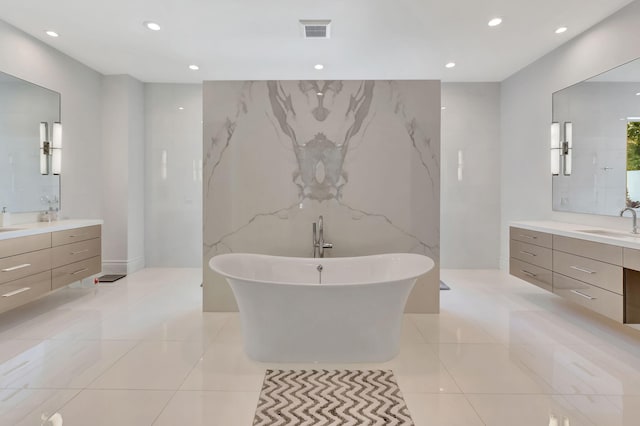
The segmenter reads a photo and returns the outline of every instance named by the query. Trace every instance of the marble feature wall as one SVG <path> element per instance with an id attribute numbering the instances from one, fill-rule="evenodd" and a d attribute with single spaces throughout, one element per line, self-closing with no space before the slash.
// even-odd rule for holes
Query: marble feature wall
<path id="1" fill-rule="evenodd" d="M 324 215 L 325 240 L 334 244 L 327 256 L 337 257 L 396 252 L 422 253 L 439 262 L 440 238 L 440 81 L 355 81 L 233 81 L 204 83 L 203 219 L 204 311 L 237 310 L 229 285 L 206 266 L 213 255 L 230 252 L 246 252 L 305 257 L 312 256 L 312 223 Z M 412 312 L 437 312 L 439 304 L 439 273 L 437 269 L 417 283 L 406 309 Z"/>

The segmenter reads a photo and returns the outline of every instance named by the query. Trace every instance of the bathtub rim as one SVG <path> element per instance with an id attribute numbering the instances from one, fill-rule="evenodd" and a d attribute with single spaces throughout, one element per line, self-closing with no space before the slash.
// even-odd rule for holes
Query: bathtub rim
<path id="1" fill-rule="evenodd" d="M 435 266 L 435 262 L 429 257 L 423 254 L 411 253 L 388 253 L 369 255 L 344 257 L 326 258 L 293 257 L 250 253 L 224 253 L 212 257 L 208 263 L 210 269 L 226 278 L 242 282 L 286 286 L 321 286 L 325 287 L 342 286 L 359 286 L 390 283 L 408 280 L 413 280 L 433 270 Z M 391 257 L 396 256 L 418 258 L 427 262 L 424 269 L 420 274 L 399 275 L 393 279 L 370 281 L 331 283 L 297 282 L 298 283 L 261 280 L 233 275 L 222 271 L 216 267 L 214 260 L 218 258 L 229 257 L 246 257 L 279 259 L 299 263 L 310 261 L 320 263 L 329 263 L 343 262 L 354 259 Z"/>

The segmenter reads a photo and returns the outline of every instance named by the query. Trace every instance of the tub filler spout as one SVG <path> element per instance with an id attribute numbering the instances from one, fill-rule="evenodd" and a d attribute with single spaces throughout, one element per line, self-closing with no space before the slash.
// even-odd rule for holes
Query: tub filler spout
<path id="1" fill-rule="evenodd" d="M 323 217 L 321 214 L 317 223 L 315 221 L 312 225 L 312 229 L 313 253 L 314 258 L 318 257 L 323 258 L 324 256 L 324 250 L 333 248 L 333 244 L 324 241 Z"/>

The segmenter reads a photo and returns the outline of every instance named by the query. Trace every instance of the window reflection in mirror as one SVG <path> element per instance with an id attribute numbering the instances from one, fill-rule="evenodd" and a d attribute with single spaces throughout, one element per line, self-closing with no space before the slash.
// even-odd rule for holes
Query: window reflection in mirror
<path id="1" fill-rule="evenodd" d="M 638 208 L 640 207 L 640 121 L 631 121 L 627 123 L 627 192 L 626 205 L 627 207 Z"/>

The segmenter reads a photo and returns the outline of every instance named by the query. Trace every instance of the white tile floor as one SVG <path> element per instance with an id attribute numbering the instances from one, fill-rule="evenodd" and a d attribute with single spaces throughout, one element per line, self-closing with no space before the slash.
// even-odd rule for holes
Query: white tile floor
<path id="1" fill-rule="evenodd" d="M 83 425 L 251 425 L 265 369 L 275 366 L 248 361 L 242 350 L 240 325 L 237 314 L 201 313 L 200 271 L 195 269 L 146 269 L 112 285 L 67 288 L 17 310 L 0 315 L 0 425 L 41 425 L 45 417 L 59 411 L 65 426 Z M 401 352 L 397 358 L 385 364 L 331 365 L 278 365 L 282 368 L 393 368 L 416 425 L 526 425 L 548 426 L 555 417 L 558 425 L 640 425 L 640 331 L 628 329 L 498 271 L 443 271 L 441 276 L 453 289 L 442 293 L 441 315 L 405 315 Z"/>

